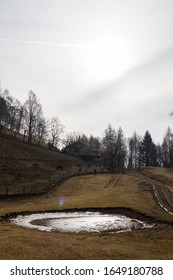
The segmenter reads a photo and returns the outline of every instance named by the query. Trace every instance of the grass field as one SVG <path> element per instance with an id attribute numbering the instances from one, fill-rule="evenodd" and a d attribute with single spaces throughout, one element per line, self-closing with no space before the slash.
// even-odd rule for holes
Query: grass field
<path id="1" fill-rule="evenodd" d="M 144 229 L 140 229 L 129 232 L 111 234 L 73 233 L 43 232 L 33 229 L 29 229 L 13 225 L 8 221 L 2 220 L 0 223 L 0 259 L 173 259 L 173 229 L 169 224 L 166 228 Z M 150 186 L 136 177 L 125 174 L 104 174 L 100 175 L 91 175 L 74 177 L 66 181 L 50 192 L 45 195 L 24 198 L 16 200 L 12 199 L 7 201 L 0 200 L 0 216 L 4 216 L 8 213 L 25 211 L 31 212 L 77 208 L 94 208 L 117 207 L 123 207 L 134 210 L 136 213 L 140 213 L 150 217 L 154 220 L 160 221 L 173 222 L 173 217 L 157 205 L 150 190 Z M 171 175 L 167 177 L 165 171 L 161 170 L 159 173 L 158 168 L 156 171 L 148 170 L 154 176 L 160 176 L 165 177 L 171 189 Z M 65 201 L 63 205 L 59 205 L 59 200 L 62 196 Z"/>

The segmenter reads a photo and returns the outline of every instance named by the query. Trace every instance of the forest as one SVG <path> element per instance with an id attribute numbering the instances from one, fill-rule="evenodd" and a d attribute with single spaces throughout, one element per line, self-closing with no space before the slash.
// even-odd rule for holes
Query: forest
<path id="1" fill-rule="evenodd" d="M 88 136 L 83 133 L 71 132 L 63 136 L 65 128 L 57 116 L 47 120 L 44 115 L 42 106 L 36 94 L 32 91 L 30 91 L 26 100 L 23 104 L 11 95 L 7 89 L 0 89 L 0 136 L 1 140 L 0 151 L 0 168 L 2 171 L 4 164 L 4 158 L 7 154 L 6 150 L 7 142 L 2 141 L 3 137 L 12 139 L 16 141 L 21 141 L 31 145 L 39 146 L 44 145 L 50 150 L 59 151 L 63 152 L 64 148 L 77 141 L 87 146 L 92 150 L 97 152 L 100 156 L 104 164 L 112 171 L 120 171 L 126 168 L 134 168 L 144 166 L 150 166 L 173 167 L 173 134 L 170 127 L 167 128 L 161 144 L 155 144 L 149 131 L 147 130 L 143 136 L 139 135 L 134 129 L 133 135 L 127 139 L 124 135 L 123 130 L 120 126 L 117 130 L 110 123 L 103 132 L 102 137 L 95 137 L 92 135 Z"/>

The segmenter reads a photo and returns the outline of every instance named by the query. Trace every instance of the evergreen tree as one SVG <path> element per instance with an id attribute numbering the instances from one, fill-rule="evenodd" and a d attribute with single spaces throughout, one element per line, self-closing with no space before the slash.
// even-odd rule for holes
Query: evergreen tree
<path id="1" fill-rule="evenodd" d="M 147 166 L 157 166 L 157 148 L 153 141 L 151 136 L 147 129 L 147 131 L 144 136 L 139 149 L 139 155 L 140 165 Z"/>

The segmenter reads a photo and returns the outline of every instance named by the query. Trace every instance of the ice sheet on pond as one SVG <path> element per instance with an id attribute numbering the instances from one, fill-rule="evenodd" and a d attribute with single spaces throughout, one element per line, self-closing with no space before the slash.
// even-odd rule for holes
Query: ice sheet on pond
<path id="1" fill-rule="evenodd" d="M 54 213 L 32 214 L 31 215 L 17 216 L 16 218 L 12 219 L 12 223 L 22 226 L 30 228 L 35 228 L 44 231 L 72 232 L 77 232 L 75 233 L 82 232 L 111 232 L 130 231 L 134 229 L 143 228 L 149 228 L 155 226 L 152 224 L 148 224 L 142 221 L 128 217 L 118 214 L 104 214 L 100 212 L 58 212 Z"/>

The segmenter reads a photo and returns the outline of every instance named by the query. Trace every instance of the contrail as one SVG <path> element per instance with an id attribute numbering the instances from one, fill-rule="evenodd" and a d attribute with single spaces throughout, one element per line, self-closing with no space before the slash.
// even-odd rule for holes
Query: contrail
<path id="1" fill-rule="evenodd" d="M 19 43 L 26 44 L 31 44 L 47 46 L 56 47 L 74 48 L 90 49 L 89 48 L 91 47 L 88 45 L 79 44 L 63 43 L 49 42 L 43 41 L 39 41 L 25 40 L 9 39 L 4 38 L 0 38 L 0 41 L 9 42 Z"/>

